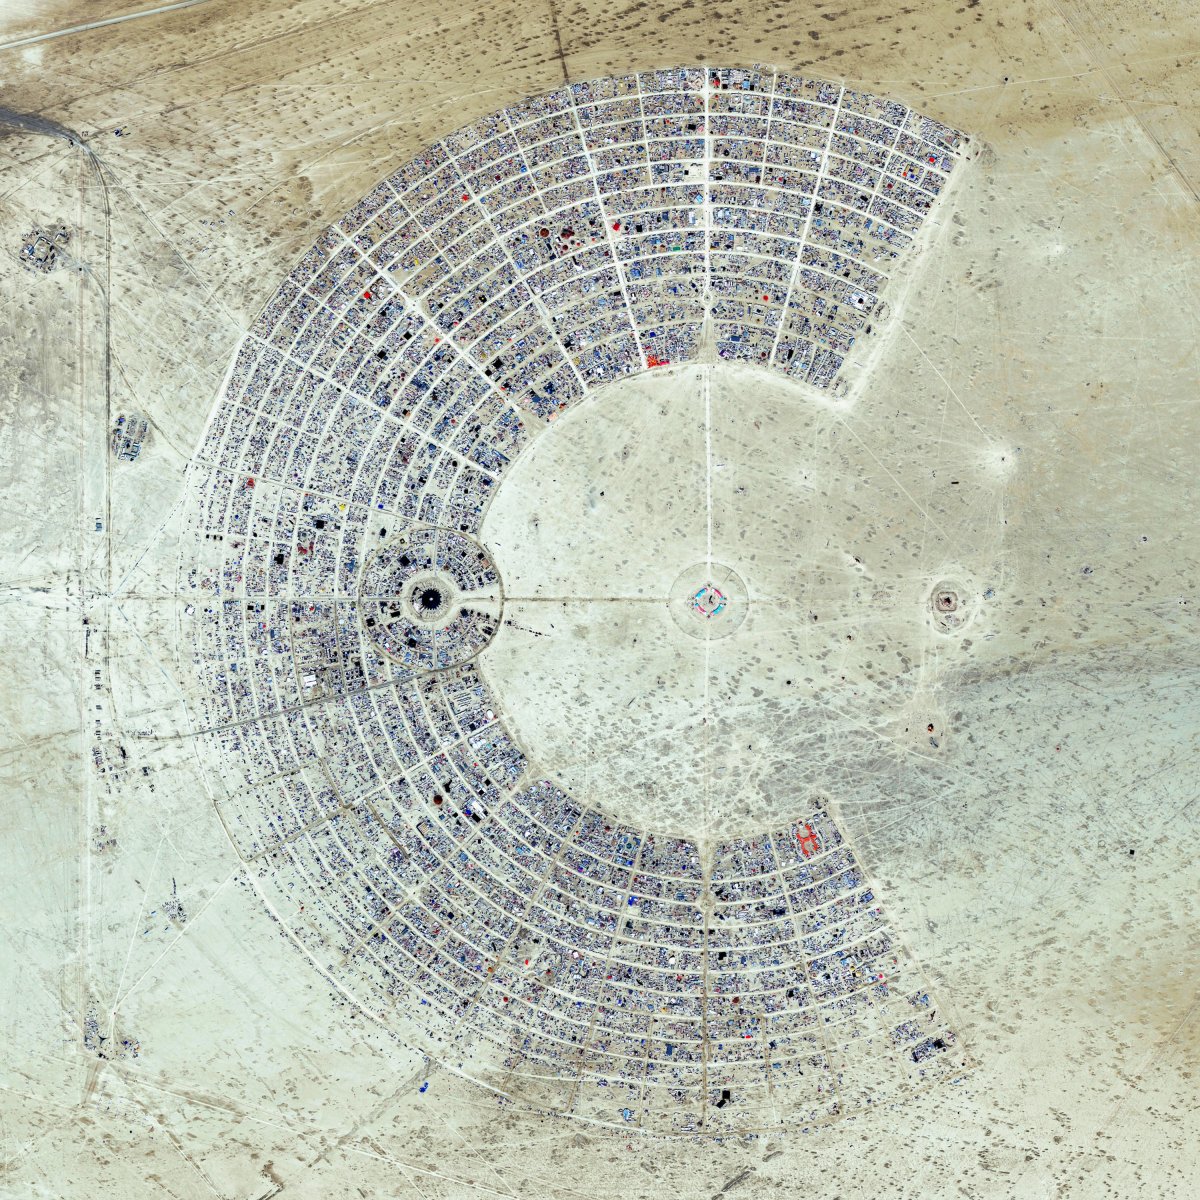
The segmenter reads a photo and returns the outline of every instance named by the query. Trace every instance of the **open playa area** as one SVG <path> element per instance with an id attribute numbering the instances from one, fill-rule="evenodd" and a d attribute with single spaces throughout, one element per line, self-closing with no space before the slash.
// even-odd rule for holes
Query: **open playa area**
<path id="1" fill-rule="evenodd" d="M 1187 1200 L 1200 1190 L 1200 737 L 1198 313 L 1200 29 L 1182 0 L 914 0 L 910 5 L 549 0 L 471 5 L 331 0 L 17 0 L 0 11 L 0 756 L 0 1017 L 0 1198 L 659 1200 L 701 1198 Z"/>

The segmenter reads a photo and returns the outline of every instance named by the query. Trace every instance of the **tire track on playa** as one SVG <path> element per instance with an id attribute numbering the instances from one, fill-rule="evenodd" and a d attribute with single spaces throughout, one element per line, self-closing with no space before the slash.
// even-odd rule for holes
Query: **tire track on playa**
<path id="1" fill-rule="evenodd" d="M 1102 64 L 1094 46 L 1060 0 L 1050 0 L 1055 11 L 1070 31 L 1092 69 L 1101 76 L 1130 118 L 1163 159 L 1171 171 L 1194 200 L 1200 204 L 1200 192 L 1189 178 L 1152 128 L 1122 92 L 1109 68 Z M 1099 23 L 1083 0 L 1079 0 L 1079 6 L 1085 15 L 1088 25 L 1095 29 Z"/>
<path id="2" fill-rule="evenodd" d="M 564 85 L 570 85 L 570 80 L 565 58 L 562 41 L 558 8 L 556 0 L 548 0 L 557 60 L 560 66 Z"/>

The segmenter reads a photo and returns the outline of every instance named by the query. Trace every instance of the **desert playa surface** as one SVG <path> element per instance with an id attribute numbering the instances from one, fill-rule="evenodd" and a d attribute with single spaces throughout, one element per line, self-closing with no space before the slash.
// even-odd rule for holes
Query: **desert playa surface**
<path id="1" fill-rule="evenodd" d="M 762 1197 L 1186 1197 L 1195 1193 L 1198 1162 L 1197 578 L 1197 29 L 1188 5 L 1058 0 L 910 4 L 278 3 L 27 3 L 0 14 L 1 751 L 4 827 L 0 1194 L 16 1197 Z"/>

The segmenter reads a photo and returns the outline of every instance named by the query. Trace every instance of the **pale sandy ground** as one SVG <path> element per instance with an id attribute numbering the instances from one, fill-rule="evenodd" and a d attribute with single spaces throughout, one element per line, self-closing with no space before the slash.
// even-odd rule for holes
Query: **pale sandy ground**
<path id="1" fill-rule="evenodd" d="M 4 137 L 0 200 L 3 295 L 3 692 L 3 1193 L 24 1196 L 766 1196 L 1194 1196 L 1197 1184 L 1197 747 L 1196 321 L 1197 33 L 1189 6 L 1064 2 L 825 6 L 317 4 L 211 2 L 50 39 L 38 36 L 139 10 L 111 3 L 15 5 L 0 17 L 0 108 L 38 118 Z M 771 763 L 809 757 L 978 1064 L 962 1085 L 814 1133 L 719 1145 L 630 1140 L 523 1114 L 406 1054 L 337 1004 L 276 933 L 236 873 L 190 739 L 173 595 L 180 479 L 241 333 L 313 236 L 416 148 L 478 114 L 571 78 L 700 60 L 771 65 L 860 82 L 971 132 L 982 150 L 947 205 L 895 328 L 851 418 L 785 416 L 786 398 L 765 392 L 763 409 L 809 446 L 821 496 L 807 536 L 805 571 L 878 571 L 878 591 L 844 616 L 863 641 L 838 653 L 868 733 L 843 720 L 797 722 L 779 697 L 746 718 L 763 796 L 772 795 Z M 966 634 L 943 646 L 922 622 L 918 584 L 949 565 L 995 595 Z M 61 220 L 75 230 L 66 265 L 47 278 L 22 271 L 14 255 L 29 226 Z M 151 416 L 154 434 L 137 464 L 117 464 L 104 451 L 111 417 L 135 407 Z M 776 480 L 762 429 L 729 426 L 730 460 L 754 488 Z M 822 647 L 783 640 L 776 650 L 817 681 Z M 532 458 L 619 409 L 574 412 Z M 618 725 L 606 755 L 646 772 Z M 544 669 L 514 635 L 508 669 Z M 577 538 L 578 564 L 606 565 L 594 539 Z M 651 557 L 655 532 L 627 506 L 641 539 L 635 552 Z M 84 1036 L 90 1014 L 109 1043 L 104 1060 Z M 508 579 L 545 563 L 500 558 Z M 600 784 L 622 800 L 617 762 Z M 163 913 L 175 888 L 185 917 Z M 695 436 L 677 422 L 658 437 Z"/>

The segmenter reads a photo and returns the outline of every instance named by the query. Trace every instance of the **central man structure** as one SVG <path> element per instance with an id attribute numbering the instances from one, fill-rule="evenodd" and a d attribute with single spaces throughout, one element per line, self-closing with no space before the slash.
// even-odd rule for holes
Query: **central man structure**
<path id="1" fill-rule="evenodd" d="M 689 636 L 708 641 L 726 638 L 734 633 L 749 614 L 750 602 L 745 582 L 734 568 L 717 561 L 703 561 L 686 568 L 677 578 L 672 587 L 667 603 L 674 621 Z"/>

